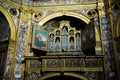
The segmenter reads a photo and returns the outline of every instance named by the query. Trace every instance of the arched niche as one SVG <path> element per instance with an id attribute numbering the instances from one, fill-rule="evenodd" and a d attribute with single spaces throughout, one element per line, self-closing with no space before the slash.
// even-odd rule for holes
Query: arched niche
<path id="1" fill-rule="evenodd" d="M 79 14 L 75 12 L 65 11 L 60 11 L 62 12 L 57 12 L 47 16 L 41 19 L 39 22 L 40 27 L 46 27 L 44 25 L 51 20 L 57 18 L 62 17 L 66 17 L 67 16 L 68 17 L 75 18 L 80 20 L 86 24 L 89 24 L 91 20 L 87 17 L 85 15 Z M 96 41 L 100 41 L 100 31 L 98 27 L 94 25 L 95 29 L 95 31 Z"/>
<path id="2" fill-rule="evenodd" d="M 10 27 L 11 33 L 10 39 L 13 40 L 15 40 L 16 33 L 16 29 L 12 18 L 6 10 L 1 6 L 0 5 L 0 10 L 4 15 L 6 18 L 8 22 Z"/>
<path id="3" fill-rule="evenodd" d="M 45 24 L 45 23 L 51 19 L 56 18 L 54 17 L 66 16 L 70 16 L 80 19 L 86 23 L 87 25 L 90 21 L 91 20 L 87 17 L 83 15 L 73 12 L 65 11 L 60 11 L 62 12 L 57 12 L 50 15 L 44 18 L 39 21 L 39 25 L 41 25 L 41 26 Z"/>
<path id="4" fill-rule="evenodd" d="M 85 76 L 80 74 L 74 73 L 63 73 L 62 75 L 67 76 L 75 77 L 76 78 L 82 80 L 90 80 Z M 61 76 L 61 74 L 62 73 L 50 73 L 46 74 L 40 77 L 38 80 L 45 80 L 49 78 L 57 76 Z"/>
<path id="5" fill-rule="evenodd" d="M 1 32 L 0 33 L 1 33 L 0 36 L 2 36 L 0 40 L 0 63 L 1 61 L 0 66 L 1 74 L 0 75 L 0 79 L 4 80 L 3 79 L 4 77 L 4 73 L 5 75 L 7 71 L 7 67 L 11 66 L 13 64 L 11 63 L 13 62 L 9 61 L 13 59 L 13 52 L 15 47 L 13 45 L 15 44 L 13 44 L 15 40 L 15 35 L 16 33 L 14 24 L 12 18 L 7 11 L 7 9 L 6 9 L 1 6 L 0 7 L 0 16 L 1 22 L 0 20 L 1 24 L 0 22 L 1 27 L 0 25 Z M 10 58 L 9 56 L 12 56 L 10 60 L 8 60 L 8 56 Z M 12 67 L 10 67 L 8 72 L 10 72 L 11 68 Z M 9 79 L 8 76 L 7 79 Z"/>

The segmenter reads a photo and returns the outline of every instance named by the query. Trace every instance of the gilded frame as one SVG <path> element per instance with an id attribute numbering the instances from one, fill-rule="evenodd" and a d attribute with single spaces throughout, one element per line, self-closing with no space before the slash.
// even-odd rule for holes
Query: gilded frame
<path id="1" fill-rule="evenodd" d="M 94 47 L 95 47 L 96 43 L 96 41 L 95 34 L 96 36 L 95 31 L 94 21 L 92 19 L 91 22 L 85 26 L 85 29 L 81 30 L 81 38 L 82 36 L 81 41 L 82 45 L 81 43 L 82 49 L 83 50 L 88 49 Z M 93 44 L 93 42 L 94 42 L 94 43 Z"/>
<path id="2" fill-rule="evenodd" d="M 43 29 L 39 26 L 35 26 L 33 30 L 32 44 L 32 48 L 33 48 L 45 51 L 47 50 L 47 43 L 48 33 Z"/>

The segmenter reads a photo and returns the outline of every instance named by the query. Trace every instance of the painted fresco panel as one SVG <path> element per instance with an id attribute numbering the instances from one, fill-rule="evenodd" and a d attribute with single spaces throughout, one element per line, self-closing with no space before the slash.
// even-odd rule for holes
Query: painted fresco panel
<path id="1" fill-rule="evenodd" d="M 33 42 L 32 47 L 38 49 L 42 50 L 46 50 L 47 48 L 47 32 L 44 32 L 46 31 L 39 29 L 41 28 L 34 28 L 33 35 Z"/>
<path id="2" fill-rule="evenodd" d="M 94 42 L 96 42 L 95 39 L 95 35 L 94 22 L 92 19 L 90 23 L 86 25 L 86 28 L 82 30 L 82 49 L 85 50 L 83 49 L 88 49 L 94 47 L 96 43 Z"/>

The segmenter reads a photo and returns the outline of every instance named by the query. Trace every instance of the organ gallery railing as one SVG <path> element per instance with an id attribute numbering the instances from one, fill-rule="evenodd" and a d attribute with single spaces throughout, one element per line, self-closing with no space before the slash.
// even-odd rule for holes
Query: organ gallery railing
<path id="1" fill-rule="evenodd" d="M 103 56 L 43 56 L 39 57 L 26 57 L 26 71 L 31 71 L 31 70 L 35 71 L 39 71 L 38 70 L 42 72 L 49 71 L 103 71 Z"/>

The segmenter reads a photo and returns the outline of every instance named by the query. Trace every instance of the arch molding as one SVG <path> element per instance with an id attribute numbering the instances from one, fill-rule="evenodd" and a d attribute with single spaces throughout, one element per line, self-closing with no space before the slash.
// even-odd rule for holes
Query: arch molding
<path id="1" fill-rule="evenodd" d="M 39 25 L 43 26 L 41 25 L 43 25 L 48 21 L 54 18 L 62 16 L 69 16 L 77 18 L 83 21 L 88 24 L 90 21 L 91 20 L 87 17 L 81 14 L 76 13 L 76 12 L 62 11 L 60 12 L 54 13 L 48 16 L 47 16 L 39 21 Z"/>
<path id="2" fill-rule="evenodd" d="M 90 80 L 88 78 L 83 75 L 75 73 L 64 73 L 63 75 L 65 76 L 69 76 L 73 77 L 84 80 Z M 43 80 L 53 77 L 62 75 L 60 73 L 49 73 L 47 74 L 46 74 L 40 77 L 38 80 Z"/>
<path id="3" fill-rule="evenodd" d="M 0 10 L 6 18 L 9 24 L 11 32 L 10 40 L 11 38 L 11 40 L 15 40 L 16 29 L 14 25 L 13 19 L 12 18 L 6 10 L 1 6 L 0 5 Z"/>

